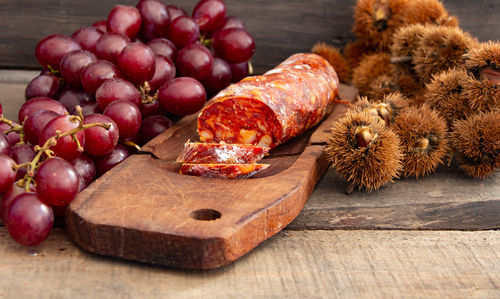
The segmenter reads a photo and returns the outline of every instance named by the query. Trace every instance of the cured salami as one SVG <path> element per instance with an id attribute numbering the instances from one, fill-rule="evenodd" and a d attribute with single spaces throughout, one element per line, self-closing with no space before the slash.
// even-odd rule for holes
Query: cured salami
<path id="1" fill-rule="evenodd" d="M 199 176 L 215 178 L 240 179 L 248 178 L 269 167 L 271 164 L 192 164 L 186 163 L 181 166 L 180 173 L 187 175 Z"/>
<path id="2" fill-rule="evenodd" d="M 254 163 L 260 160 L 268 153 L 269 149 L 268 147 L 263 147 L 245 144 L 206 143 L 185 142 L 184 148 L 177 159 L 177 162 L 196 164 L 239 164 Z"/>
<path id="3" fill-rule="evenodd" d="M 339 81 L 336 73 L 332 66 L 323 58 L 314 54 L 299 53 L 291 56 L 275 68 L 260 76 L 247 77 L 238 83 L 230 86 L 215 96 L 211 102 L 201 112 L 198 118 L 198 133 L 201 141 L 251 144 L 273 148 L 300 134 L 319 123 L 330 111 L 338 92 Z"/>

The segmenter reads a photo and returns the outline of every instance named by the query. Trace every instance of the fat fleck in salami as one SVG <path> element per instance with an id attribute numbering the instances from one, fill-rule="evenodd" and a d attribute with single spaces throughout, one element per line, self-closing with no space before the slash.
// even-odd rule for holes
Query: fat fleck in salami
<path id="1" fill-rule="evenodd" d="M 190 164 L 186 163 L 181 165 L 180 174 L 208 177 L 216 178 L 237 179 L 241 179 L 248 178 L 269 167 L 271 164 Z"/>
<path id="2" fill-rule="evenodd" d="M 335 98 L 338 94 L 339 81 L 336 73 L 332 66 L 324 59 L 318 55 L 299 53 L 290 57 L 275 68 L 262 75 L 246 78 L 222 91 L 203 109 L 198 118 L 198 132 L 201 141 L 251 144 L 273 148 L 300 134 L 319 123 L 323 117 L 329 113 Z"/>
<path id="3" fill-rule="evenodd" d="M 197 164 L 241 164 L 254 163 L 262 159 L 270 149 L 267 147 L 262 147 L 253 145 L 243 144 L 208 143 L 204 143 L 186 142 L 183 150 L 178 157 L 176 162 Z"/>

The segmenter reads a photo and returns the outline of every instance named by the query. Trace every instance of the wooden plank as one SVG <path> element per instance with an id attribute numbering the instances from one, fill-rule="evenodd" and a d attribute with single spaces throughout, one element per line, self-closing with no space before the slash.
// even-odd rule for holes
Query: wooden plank
<path id="1" fill-rule="evenodd" d="M 250 1 L 240 0 L 226 0 L 228 13 L 242 18 L 256 40 L 257 50 L 253 59 L 257 72 L 262 72 L 276 65 L 291 54 L 301 51 L 307 51 L 318 40 L 327 41 L 337 45 L 342 45 L 353 38 L 351 31 L 354 2 L 349 0 L 312 0 L 305 2 L 301 0 L 254 0 Z M 54 33 L 71 34 L 82 26 L 88 26 L 97 20 L 104 19 L 111 8 L 118 3 L 135 5 L 137 0 L 101 0 L 98 5 L 90 5 L 85 1 L 53 0 L 42 1 L 30 0 L 3 0 L 0 12 L 0 41 L 0 68 L 39 68 L 34 55 L 36 43 L 45 36 Z M 461 27 L 469 31 L 483 41 L 498 38 L 497 33 L 499 23 L 500 3 L 496 0 L 471 1 L 461 0 L 442 0 L 452 14 L 456 14 L 460 18 Z M 198 0 L 172 0 L 164 2 L 181 6 L 190 12 Z"/>
<path id="2" fill-rule="evenodd" d="M 500 228 L 500 171 L 482 180 L 473 179 L 462 174 L 458 169 L 450 168 L 441 168 L 433 175 L 420 179 L 409 178 L 399 180 L 395 183 L 386 185 L 378 191 L 371 193 L 356 191 L 350 195 L 344 195 L 345 182 L 333 171 L 327 171 L 316 187 L 302 213 L 287 228 L 292 230 L 315 229 L 384 229 L 479 230 Z"/>
<path id="3" fill-rule="evenodd" d="M 76 247 L 62 230 L 56 228 L 45 242 L 34 248 L 27 248 L 16 244 L 6 236 L 5 228 L 0 227 L 0 286 L 0 298 L 198 298 L 204 296 L 230 298 L 274 298 L 278 297 L 295 298 L 378 298 L 382 297 L 495 298 L 500 296 L 500 231 L 468 232 L 363 231 L 321 231 L 281 232 L 239 261 L 228 266 L 213 271 L 181 271 L 106 258 L 84 252 Z"/>

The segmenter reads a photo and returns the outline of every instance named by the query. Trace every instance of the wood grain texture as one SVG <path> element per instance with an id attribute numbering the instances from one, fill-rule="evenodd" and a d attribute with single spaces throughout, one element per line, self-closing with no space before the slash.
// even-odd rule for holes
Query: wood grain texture
<path id="1" fill-rule="evenodd" d="M 333 171 L 328 171 L 319 182 L 307 205 L 298 218 L 287 227 L 292 230 L 315 229 L 390 229 L 473 230 L 500 229 L 500 172 L 497 172 L 483 180 L 478 180 L 465 176 L 460 170 L 453 168 L 439 168 L 437 173 L 420 179 L 411 178 L 398 180 L 394 183 L 386 185 L 379 190 L 371 193 L 356 191 L 350 195 L 344 195 L 345 182 Z"/>
<path id="2" fill-rule="evenodd" d="M 16 244 L 7 237 L 5 228 L 0 227 L 0 286 L 0 298 L 198 298 L 202 297 L 219 298 L 380 298 L 384 297 L 409 298 L 499 298 L 500 291 L 500 231 L 473 232 L 359 231 L 303 231 L 297 232 L 283 231 L 262 244 L 238 262 L 213 271 L 181 271 L 97 256 L 81 250 L 73 244 L 63 230 L 55 229 L 45 242 L 31 250 Z"/>
<path id="3" fill-rule="evenodd" d="M 228 13 L 243 19 L 248 29 L 256 39 L 257 50 L 253 59 L 256 71 L 260 73 L 278 64 L 293 53 L 309 50 L 314 43 L 320 40 L 340 46 L 353 39 L 351 32 L 353 7 L 355 2 L 351 0 L 311 0 L 306 3 L 301 0 L 226 0 Z M 33 0 L 3 0 L 0 15 L 0 68 L 39 68 L 33 53 L 37 42 L 47 35 L 54 33 L 61 33 L 70 35 L 80 27 L 87 26 L 100 19 L 105 19 L 111 8 L 118 3 L 132 5 L 136 4 L 137 0 L 102 0 L 91 4 L 86 1 L 56 0 L 37 1 Z M 499 24 L 500 4 L 497 0 L 469 1 L 463 0 L 442 0 L 449 11 L 459 17 L 461 26 L 483 41 L 499 38 L 497 29 Z M 178 5 L 190 12 L 198 0 L 170 0 L 165 3 Z"/>

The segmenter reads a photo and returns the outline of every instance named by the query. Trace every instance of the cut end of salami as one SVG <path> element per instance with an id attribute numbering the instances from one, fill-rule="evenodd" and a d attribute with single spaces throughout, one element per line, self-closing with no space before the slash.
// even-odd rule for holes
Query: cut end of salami
<path id="1" fill-rule="evenodd" d="M 218 142 L 251 144 L 273 148 L 300 134 L 319 123 L 330 111 L 334 100 L 338 93 L 339 80 L 336 73 L 332 66 L 324 59 L 318 55 L 300 53 L 291 56 L 275 68 L 260 76 L 248 77 L 222 91 L 203 109 L 198 118 L 198 133 L 202 142 Z"/>
<path id="2" fill-rule="evenodd" d="M 183 150 L 178 157 L 176 162 L 182 163 L 201 164 L 245 164 L 254 163 L 260 160 L 269 152 L 270 148 L 245 144 L 208 143 L 186 142 Z"/>
<path id="3" fill-rule="evenodd" d="M 179 172 L 182 174 L 187 175 L 207 177 L 214 178 L 237 179 L 243 179 L 248 178 L 268 168 L 271 164 L 194 164 L 184 163 Z"/>

